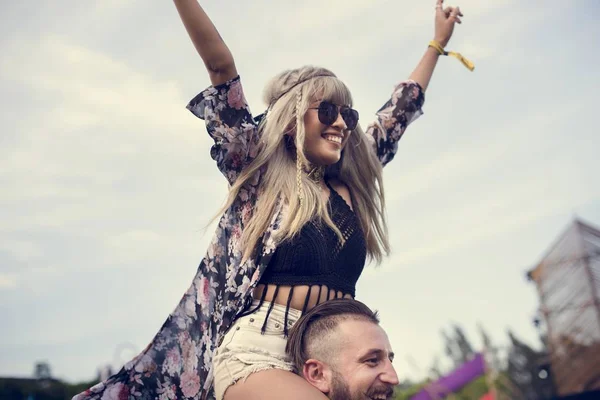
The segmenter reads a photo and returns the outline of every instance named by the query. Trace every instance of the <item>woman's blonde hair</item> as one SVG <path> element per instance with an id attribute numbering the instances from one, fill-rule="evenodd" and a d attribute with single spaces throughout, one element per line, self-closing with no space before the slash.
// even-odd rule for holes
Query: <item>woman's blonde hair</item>
<path id="1" fill-rule="evenodd" d="M 311 102 L 326 99 L 337 104 L 352 105 L 352 98 L 349 89 L 330 71 L 320 67 L 307 66 L 297 69 L 284 71 L 271 80 L 265 88 L 263 99 L 269 108 L 259 126 L 260 146 L 257 156 L 241 173 L 230 189 L 224 210 L 231 206 L 242 188 L 260 173 L 262 174 L 258 199 L 252 215 L 243 230 L 242 243 L 244 251 L 243 259 L 250 258 L 272 219 L 279 199 L 283 201 L 287 210 L 281 223 L 276 240 L 280 242 L 294 237 L 306 223 L 315 218 L 322 220 L 335 231 L 343 241 L 342 235 L 332 221 L 319 184 L 311 180 L 303 171 L 310 167 L 304 153 L 304 141 L 305 137 L 304 116 Z M 368 257 L 380 262 L 383 255 L 389 253 L 389 247 L 384 209 L 385 205 L 382 181 L 382 167 L 361 128 L 359 124 L 350 134 L 339 162 L 326 168 L 324 177 L 337 179 L 347 185 L 351 194 L 353 209 L 358 218 L 366 240 Z"/>

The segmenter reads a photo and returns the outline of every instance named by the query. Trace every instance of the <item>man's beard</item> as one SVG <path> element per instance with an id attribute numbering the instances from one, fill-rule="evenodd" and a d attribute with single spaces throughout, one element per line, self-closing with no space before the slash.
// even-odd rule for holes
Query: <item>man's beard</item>
<path id="1" fill-rule="evenodd" d="M 330 400 L 357 400 L 352 398 L 351 399 L 349 387 L 342 376 L 333 370 L 332 379 L 332 387 L 329 396 Z"/>
<path id="2" fill-rule="evenodd" d="M 363 393 L 357 393 L 351 394 L 349 386 L 342 376 L 333 370 L 332 379 L 332 388 L 328 396 L 330 400 L 363 400 Z M 370 388 L 365 395 L 368 397 L 374 397 L 378 395 L 385 394 L 387 398 L 391 398 L 393 394 L 393 388 L 390 386 L 382 385 L 380 386 L 374 386 Z"/>

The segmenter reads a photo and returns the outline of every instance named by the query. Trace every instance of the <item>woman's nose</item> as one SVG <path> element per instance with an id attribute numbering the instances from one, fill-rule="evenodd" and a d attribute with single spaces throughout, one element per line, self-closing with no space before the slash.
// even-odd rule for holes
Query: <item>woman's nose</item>
<path id="1" fill-rule="evenodd" d="M 343 131 L 347 130 L 347 126 L 341 114 L 338 109 L 338 115 L 336 120 L 331 126 L 337 127 Z"/>

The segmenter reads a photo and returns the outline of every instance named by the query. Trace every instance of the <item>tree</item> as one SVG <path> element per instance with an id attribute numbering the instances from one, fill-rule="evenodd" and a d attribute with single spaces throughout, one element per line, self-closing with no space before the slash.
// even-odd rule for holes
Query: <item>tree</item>
<path id="1" fill-rule="evenodd" d="M 454 331 L 455 335 L 456 345 L 458 347 L 460 364 L 462 364 L 471 359 L 474 355 L 473 347 L 467 337 L 462 328 L 458 325 L 454 325 Z"/>
<path id="2" fill-rule="evenodd" d="M 35 378 L 40 380 L 45 379 L 49 379 L 52 377 L 51 372 L 51 368 L 49 364 L 50 363 L 43 361 L 45 362 L 36 362 L 34 368 L 34 376 Z"/>
<path id="3" fill-rule="evenodd" d="M 435 355 L 433 362 L 429 370 L 429 376 L 433 378 L 439 378 L 442 376 L 442 372 L 440 366 L 440 360 L 439 356 Z"/>
<path id="4" fill-rule="evenodd" d="M 507 363 L 507 378 L 514 393 L 519 394 L 515 397 L 531 400 L 550 399 L 555 393 L 554 385 L 551 378 L 548 374 L 551 372 L 547 366 L 548 362 L 548 355 L 544 351 L 540 352 L 534 350 L 528 344 L 518 339 L 509 329 L 508 333 L 511 343 Z M 540 376 L 540 372 L 541 368 L 546 370 L 546 376 Z"/>
<path id="5" fill-rule="evenodd" d="M 494 346 L 490 337 L 487 332 L 484 328 L 482 324 L 478 323 L 478 328 L 482 341 L 483 346 L 483 350 L 486 357 L 486 362 L 490 370 L 496 373 L 502 369 L 499 358 L 498 352 L 498 348 Z"/>
<path id="6" fill-rule="evenodd" d="M 444 341 L 445 352 L 453 362 L 455 368 L 470 360 L 474 355 L 473 348 L 464 331 L 458 324 L 454 324 L 452 330 L 453 331 L 451 336 L 443 330 L 441 331 Z"/>

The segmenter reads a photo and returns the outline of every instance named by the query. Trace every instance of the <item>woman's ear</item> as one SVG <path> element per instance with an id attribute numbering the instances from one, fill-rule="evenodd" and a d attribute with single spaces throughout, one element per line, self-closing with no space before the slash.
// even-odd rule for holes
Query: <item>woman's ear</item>
<path id="1" fill-rule="evenodd" d="M 286 133 L 285 135 L 284 133 L 284 139 L 285 145 L 288 150 L 295 149 L 295 144 L 294 137 L 291 135 Z"/>
<path id="2" fill-rule="evenodd" d="M 290 122 L 286 127 L 284 134 L 285 135 L 293 138 L 295 136 L 296 132 L 296 122 L 294 121 L 295 122 Z"/>
<path id="3" fill-rule="evenodd" d="M 307 382 L 308 382 L 320 391 L 325 394 L 329 393 L 331 390 L 331 379 L 332 375 L 329 366 L 322 362 L 314 359 L 310 359 L 305 362 L 303 367 L 302 374 Z"/>

